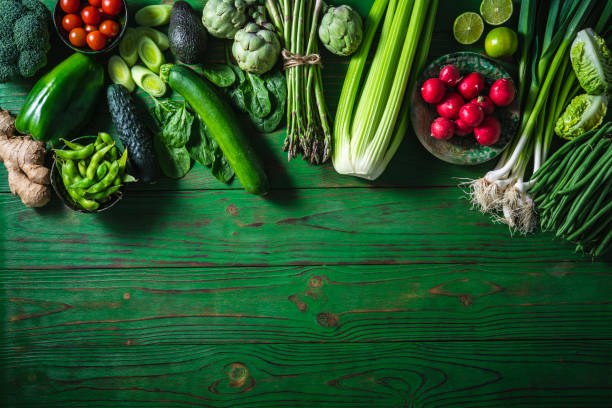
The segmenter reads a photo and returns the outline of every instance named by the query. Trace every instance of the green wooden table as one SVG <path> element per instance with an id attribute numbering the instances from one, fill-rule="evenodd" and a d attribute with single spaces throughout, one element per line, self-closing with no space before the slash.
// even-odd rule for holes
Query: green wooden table
<path id="1" fill-rule="evenodd" d="M 55 199 L 44 209 L 30 210 L 9 193 L 4 166 L 0 171 L 0 275 L 1 318 L 0 407 L 302 407 L 603 407 L 612 405 L 612 351 L 611 260 L 591 260 L 574 253 L 572 246 L 544 233 L 512 238 L 505 227 L 470 209 L 457 184 L 459 178 L 481 176 L 489 166 L 457 167 L 435 160 L 410 133 L 384 176 L 374 183 L 337 175 L 331 166 L 312 167 L 297 159 L 288 164 L 282 149 L 283 132 L 253 137 L 271 178 L 272 193 L 264 199 L 246 194 L 236 182 L 229 187 L 219 183 L 199 164 L 184 179 L 130 188 L 125 198 L 113 211 L 95 216 L 71 212 Z M 449 33 L 453 18 L 462 11 L 478 9 L 479 0 L 443 1 L 430 57 L 461 49 Z M 334 111 L 348 61 L 325 56 L 325 81 L 329 105 Z M 28 84 L 1 86 L 0 106 L 17 113 L 27 92 Z M 90 131 L 110 130 L 103 102 Z M 211 60 L 222 59 L 222 50 L 218 42 L 211 47 Z M 352 0 L 364 15 L 372 0 Z M 53 49 L 54 59 L 66 56 L 60 44 Z"/>

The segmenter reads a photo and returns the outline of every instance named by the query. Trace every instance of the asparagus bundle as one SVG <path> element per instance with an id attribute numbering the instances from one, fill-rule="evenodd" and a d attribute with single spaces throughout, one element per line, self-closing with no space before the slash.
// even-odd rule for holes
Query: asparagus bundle
<path id="1" fill-rule="evenodd" d="M 266 0 L 266 7 L 281 40 L 285 62 L 288 92 L 287 101 L 287 136 L 284 146 L 290 160 L 301 153 L 304 159 L 314 164 L 320 164 L 328 161 L 331 155 L 331 129 L 329 124 L 328 113 L 324 98 L 321 71 L 321 65 L 318 53 L 317 28 L 324 4 L 322 0 Z"/>

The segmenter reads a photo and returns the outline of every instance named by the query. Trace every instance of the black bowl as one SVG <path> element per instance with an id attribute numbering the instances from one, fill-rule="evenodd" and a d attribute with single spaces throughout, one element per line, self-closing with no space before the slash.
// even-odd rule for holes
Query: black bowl
<path id="1" fill-rule="evenodd" d="M 117 17 L 117 21 L 121 26 L 121 30 L 114 40 L 101 50 L 97 51 L 92 50 L 89 48 L 79 48 L 71 44 L 68 38 L 68 32 L 62 27 L 62 20 L 66 13 L 61 8 L 60 1 L 57 1 L 54 10 L 53 22 L 55 27 L 56 32 L 65 45 L 71 49 L 77 52 L 90 55 L 97 55 L 104 54 L 114 49 L 120 42 L 126 31 L 128 24 L 128 13 L 127 2 L 126 0 L 122 0 L 123 8 L 121 12 Z"/>
<path id="2" fill-rule="evenodd" d="M 51 184 L 55 192 L 66 206 L 72 210 L 84 213 L 100 213 L 105 211 L 116 205 L 123 197 L 123 191 L 125 187 L 122 187 L 117 193 L 113 194 L 109 200 L 104 203 L 101 203 L 100 206 L 97 210 L 91 211 L 83 209 L 76 204 L 67 192 L 57 167 L 55 154 L 54 154 L 50 177 Z M 96 137 L 94 136 L 82 136 L 71 141 L 75 142 L 81 142 L 85 141 L 89 143 L 95 141 Z"/>

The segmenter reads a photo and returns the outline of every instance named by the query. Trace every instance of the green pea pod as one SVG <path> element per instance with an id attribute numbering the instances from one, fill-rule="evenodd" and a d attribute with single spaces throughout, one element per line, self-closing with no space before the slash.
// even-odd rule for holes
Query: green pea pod
<path id="1" fill-rule="evenodd" d="M 104 143 L 109 145 L 115 143 L 113 139 L 109 134 L 104 132 L 100 132 L 98 135 Z"/>
<path id="2" fill-rule="evenodd" d="M 85 160 L 79 160 L 77 164 L 78 169 L 80 176 L 84 178 L 88 176 L 86 175 L 87 165 L 85 161 Z"/>
<path id="3" fill-rule="evenodd" d="M 118 174 L 119 168 L 118 162 L 113 162 L 109 171 L 105 177 L 99 182 L 87 189 L 87 193 L 94 194 L 102 191 L 108 187 L 112 185 Z"/>
<path id="4" fill-rule="evenodd" d="M 95 153 L 93 155 L 87 168 L 87 177 L 94 180 L 96 176 L 96 171 L 104 157 L 115 145 L 107 145 Z"/>
<path id="5" fill-rule="evenodd" d="M 119 173 L 120 177 L 123 177 L 125 175 L 125 171 L 127 163 L 128 155 L 128 149 L 126 148 L 123 153 L 120 159 L 119 160 Z"/>
<path id="6" fill-rule="evenodd" d="M 94 211 L 98 209 L 100 205 L 98 202 L 85 198 L 77 193 L 74 189 L 68 188 L 67 191 L 76 204 L 82 208 L 89 211 Z"/>
<path id="7" fill-rule="evenodd" d="M 96 181 L 88 178 L 89 177 L 86 177 L 72 183 L 71 185 L 67 186 L 68 187 L 74 189 L 86 189 L 90 187 L 96 183 Z"/>
<path id="8" fill-rule="evenodd" d="M 67 140 L 63 138 L 58 139 L 65 144 L 64 145 L 73 150 L 79 150 L 83 148 L 84 146 L 78 143 L 72 142 Z"/>
<path id="9" fill-rule="evenodd" d="M 110 196 L 118 192 L 122 186 L 118 185 L 119 186 L 112 186 L 98 193 L 92 194 L 87 194 L 87 198 L 100 202 L 106 201 Z"/>
<path id="10" fill-rule="evenodd" d="M 56 156 L 66 160 L 78 160 L 85 159 L 92 155 L 95 151 L 95 147 L 94 143 L 92 143 L 79 150 L 54 150 Z"/>
<path id="11" fill-rule="evenodd" d="M 101 180 L 108 172 L 110 166 L 106 164 L 106 162 L 100 164 L 97 169 L 96 172 L 96 180 Z"/>
<path id="12" fill-rule="evenodd" d="M 110 161 L 114 161 L 118 160 L 118 150 L 115 145 L 115 148 L 111 149 L 107 155 L 109 157 Z"/>

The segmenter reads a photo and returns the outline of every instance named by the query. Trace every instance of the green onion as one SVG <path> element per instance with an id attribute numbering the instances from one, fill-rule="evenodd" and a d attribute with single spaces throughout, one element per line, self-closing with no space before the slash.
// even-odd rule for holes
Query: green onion
<path id="1" fill-rule="evenodd" d="M 438 1 L 414 0 L 376 0 L 367 19 L 364 40 L 360 49 L 351 60 L 341 95 L 334 130 L 334 142 L 333 163 L 337 172 L 374 180 L 380 176 L 398 147 L 408 126 L 407 112 L 408 106 L 404 101 L 410 81 L 414 81 L 414 75 L 411 75 L 414 61 L 420 66 L 425 58 L 423 49 L 428 50 Z M 359 89 L 368 56 L 377 30 L 384 15 L 385 19 L 377 49 L 360 94 Z"/>
<path id="2" fill-rule="evenodd" d="M 470 198 L 475 206 L 485 213 L 491 213 L 495 220 L 506 223 L 514 230 L 524 233 L 531 232 L 537 225 L 537 213 L 529 191 L 536 181 L 534 176 L 531 181 L 524 181 L 526 171 L 531 167 L 536 173 L 547 156 L 552 141 L 554 124 L 578 86 L 574 73 L 569 67 L 569 49 L 578 31 L 597 17 L 609 19 L 608 4 L 602 14 L 600 7 L 606 0 L 553 0 L 543 3 L 532 0 L 522 0 L 519 21 L 519 33 L 524 41 L 519 64 L 519 96 L 523 108 L 521 124 L 518 137 L 513 140 L 495 169 L 489 172 L 482 178 L 468 182 Z M 539 31 L 533 21 L 542 21 L 546 24 L 539 24 Z"/>

